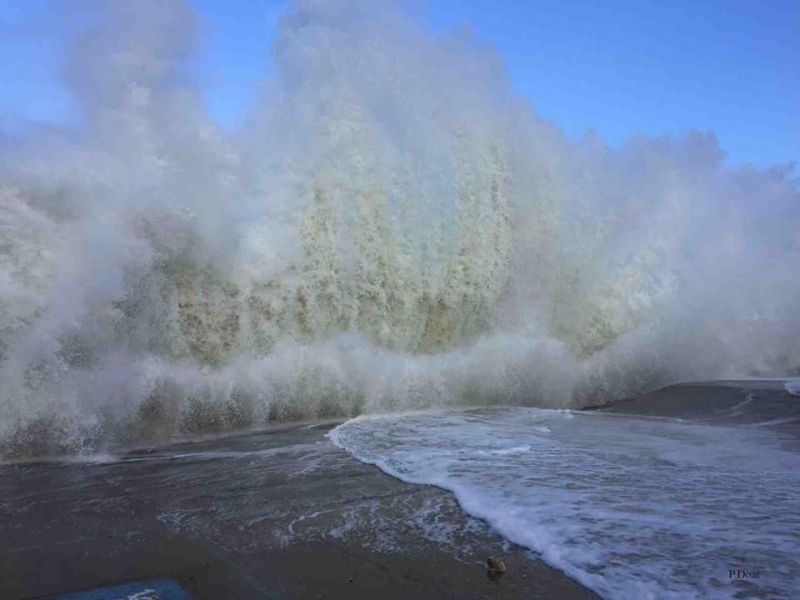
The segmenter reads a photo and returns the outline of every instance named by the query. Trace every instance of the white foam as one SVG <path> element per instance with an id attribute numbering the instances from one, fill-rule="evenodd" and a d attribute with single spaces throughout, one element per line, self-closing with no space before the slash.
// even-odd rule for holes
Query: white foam
<path id="1" fill-rule="evenodd" d="M 798 588 L 800 524 L 795 517 L 800 511 L 800 455 L 782 448 L 772 432 L 766 428 L 728 427 L 601 414 L 585 415 L 533 409 L 497 409 L 462 413 L 433 413 L 351 421 L 330 432 L 331 440 L 360 459 L 408 482 L 432 484 L 452 491 L 466 512 L 484 519 L 508 539 L 541 553 L 543 559 L 604 596 L 617 599 L 730 598 L 734 593 L 749 590 L 762 598 L 768 589 L 787 595 Z M 761 572 L 761 579 L 746 582 L 729 579 L 729 568 Z"/>
<path id="2" fill-rule="evenodd" d="M 800 379 L 795 379 L 785 383 L 785 387 L 786 391 L 793 395 L 800 396 Z"/>

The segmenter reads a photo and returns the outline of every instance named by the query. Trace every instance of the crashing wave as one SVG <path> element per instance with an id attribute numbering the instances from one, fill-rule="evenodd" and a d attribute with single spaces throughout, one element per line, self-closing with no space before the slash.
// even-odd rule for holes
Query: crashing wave
<path id="1" fill-rule="evenodd" d="M 194 432 L 258 426 L 271 420 L 453 405 L 507 403 L 564 406 L 600 401 L 681 379 L 749 373 L 780 374 L 797 369 L 799 360 L 798 191 L 789 169 L 728 168 L 712 136 L 691 133 L 680 139 L 633 139 L 615 151 L 593 136 L 571 141 L 512 94 L 497 57 L 464 34 L 436 36 L 427 33 L 389 2 L 295 2 L 282 22 L 275 53 L 279 74 L 254 108 L 245 133 L 223 134 L 204 112 L 188 76 L 194 16 L 182 1 L 107 2 L 103 16 L 74 52 L 69 81 L 83 111 L 84 125 L 72 132 L 33 132 L 4 143 L 0 187 L 0 452 L 6 456 L 66 452 Z"/>

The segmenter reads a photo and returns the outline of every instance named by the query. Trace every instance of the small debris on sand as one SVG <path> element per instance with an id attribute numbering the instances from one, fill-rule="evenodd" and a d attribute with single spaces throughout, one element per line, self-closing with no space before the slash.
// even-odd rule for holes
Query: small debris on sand
<path id="1" fill-rule="evenodd" d="M 160 597 L 156 590 L 151 589 L 147 589 L 140 592 L 135 593 L 131 595 L 128 595 L 126 600 L 160 600 Z"/>
<path id="2" fill-rule="evenodd" d="M 487 560 L 488 572 L 489 577 L 496 578 L 502 576 L 506 571 L 506 567 L 502 560 L 498 558 L 489 557 Z"/>

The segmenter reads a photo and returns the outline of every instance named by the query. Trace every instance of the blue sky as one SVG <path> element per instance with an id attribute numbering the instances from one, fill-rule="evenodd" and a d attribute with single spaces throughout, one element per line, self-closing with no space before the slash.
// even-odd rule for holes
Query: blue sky
<path id="1" fill-rule="evenodd" d="M 667 2 L 617 0 L 604 2 L 577 0 L 403 0 L 431 29 L 440 30 L 468 24 L 479 39 L 495 47 L 504 60 L 516 91 L 530 99 L 540 113 L 575 137 L 592 128 L 613 145 L 631 135 L 644 134 L 655 136 L 693 129 L 715 132 L 733 165 L 748 162 L 763 166 L 800 160 L 800 0 L 671 0 Z M 204 22 L 204 45 L 196 69 L 211 112 L 225 127 L 234 128 L 257 93 L 259 84 L 271 71 L 268 51 L 286 0 L 192 0 Z M 70 118 L 71 103 L 59 84 L 58 70 L 65 42 L 60 30 L 69 28 L 69 18 L 49 19 L 55 0 L 0 0 L 0 123 L 9 123 L 19 116 L 36 120 L 62 121 Z"/>

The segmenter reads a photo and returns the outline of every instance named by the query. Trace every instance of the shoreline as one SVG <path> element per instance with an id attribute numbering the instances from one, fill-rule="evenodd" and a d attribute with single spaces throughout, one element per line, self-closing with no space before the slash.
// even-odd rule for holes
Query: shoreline
<path id="1" fill-rule="evenodd" d="M 487 524 L 464 513 L 452 494 L 437 487 L 404 483 L 349 456 L 324 437 L 333 424 L 303 424 L 217 440 L 191 441 L 150 452 L 133 452 L 106 463 L 35 463 L 0 465 L 0 598 L 53 598 L 136 582 L 144 589 L 154 581 L 170 582 L 184 591 L 187 598 L 406 598 L 499 599 L 543 596 L 576 600 L 600 598 L 561 572 L 547 565 L 527 549 L 511 544 L 492 531 Z M 485 562 L 488 556 L 501 556 L 509 571 L 498 580 L 489 579 Z"/>
<path id="2" fill-rule="evenodd" d="M 261 430 L 172 441 L 169 445 L 139 447 L 95 462 L 90 457 L 0 464 L 0 598 L 51 598 L 134 582 L 168 581 L 187 594 L 173 598 L 348 598 L 355 597 L 410 598 L 484 598 L 555 597 L 576 600 L 600 597 L 568 576 L 543 562 L 535 553 L 505 540 L 483 521 L 464 513 L 452 493 L 437 487 L 403 482 L 337 448 L 326 436 L 342 419 L 275 424 Z M 604 406 L 585 410 L 730 423 L 741 422 L 736 407 L 758 395 L 759 409 L 748 413 L 759 419 L 769 419 L 772 404 L 786 401 L 783 380 L 730 380 L 676 384 Z M 487 577 L 486 558 L 501 556 L 509 571 L 497 580 Z M 119 595 L 91 596 L 93 600 Z"/>
<path id="3" fill-rule="evenodd" d="M 122 445 L 113 445 L 84 453 L 68 454 L 41 454 L 10 458 L 0 458 L 0 467 L 19 465 L 119 462 L 123 458 L 138 454 L 154 453 L 193 444 L 222 442 L 243 437 L 308 427 L 329 426 L 334 427 L 354 418 L 377 418 L 394 414 L 413 414 L 417 412 L 459 411 L 478 410 L 505 406 L 516 407 L 521 405 L 488 404 L 484 405 L 452 406 L 391 413 L 363 413 L 354 417 L 340 416 L 271 422 L 264 425 L 247 429 L 227 429 L 203 433 L 192 433 L 160 439 L 142 440 Z M 670 392 L 683 392 L 691 388 L 732 388 L 777 391 L 786 391 L 785 384 L 792 381 L 800 382 L 800 376 L 795 377 L 751 378 L 688 381 L 671 384 L 634 396 L 626 397 L 600 404 L 564 409 L 585 412 L 598 411 L 629 412 L 646 415 L 641 405 L 659 402 L 659 398 Z M 682 411 L 672 411 L 677 415 Z"/>

